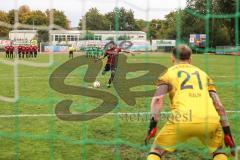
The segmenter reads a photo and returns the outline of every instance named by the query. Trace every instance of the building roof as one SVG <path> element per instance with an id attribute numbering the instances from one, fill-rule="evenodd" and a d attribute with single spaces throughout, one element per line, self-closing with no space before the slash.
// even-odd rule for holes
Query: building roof
<path id="1" fill-rule="evenodd" d="M 110 30 L 112 31 L 106 30 L 88 30 L 88 32 L 91 32 L 95 34 L 117 34 L 115 33 L 122 34 L 146 34 L 145 32 L 141 31 L 116 31 Z M 49 33 L 52 34 L 80 34 L 84 32 L 83 30 L 50 30 Z M 9 32 L 11 33 L 37 33 L 37 30 L 13 30 L 11 31 Z"/>
<path id="2" fill-rule="evenodd" d="M 141 31 L 114 31 L 110 30 L 112 31 L 107 30 L 103 31 L 104 30 L 88 30 L 88 32 L 91 32 L 95 34 L 117 34 L 115 33 L 122 34 L 146 34 L 145 32 Z M 84 32 L 83 30 L 50 30 L 50 34 L 80 34 Z"/>
<path id="3" fill-rule="evenodd" d="M 37 33 L 37 30 L 13 30 L 8 33 Z"/>

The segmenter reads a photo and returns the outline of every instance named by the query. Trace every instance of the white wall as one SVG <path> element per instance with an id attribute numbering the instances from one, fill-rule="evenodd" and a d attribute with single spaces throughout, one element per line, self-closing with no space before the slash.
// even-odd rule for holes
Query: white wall
<path id="1" fill-rule="evenodd" d="M 106 33 L 102 34 L 93 34 L 96 36 L 101 36 L 102 38 L 102 40 L 106 40 L 110 37 L 116 38 L 116 36 L 123 36 L 125 35 L 130 37 L 130 40 L 146 40 L 146 34 L 117 34 L 109 33 Z M 70 35 L 74 35 L 78 37 L 78 38 L 83 36 L 80 34 L 82 33 L 77 34 L 73 34 L 69 33 L 70 34 L 63 33 L 65 34 L 54 34 L 56 33 L 50 35 L 54 37 L 53 38 L 52 41 L 56 43 L 57 43 L 59 42 L 55 40 L 55 35 L 66 35 L 64 36 Z M 68 43 L 73 43 L 70 41 L 68 41 Z M 67 42 L 65 41 L 64 41 L 65 43 Z"/>

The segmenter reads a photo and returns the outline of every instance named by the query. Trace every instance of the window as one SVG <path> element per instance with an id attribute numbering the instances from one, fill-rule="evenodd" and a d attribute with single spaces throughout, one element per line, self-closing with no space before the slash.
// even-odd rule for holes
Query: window
<path id="1" fill-rule="evenodd" d="M 76 35 L 67 35 L 67 41 L 78 41 L 78 36 Z"/>
<path id="2" fill-rule="evenodd" d="M 64 35 L 59 35 L 59 41 L 61 42 L 62 41 L 66 41 L 66 36 Z"/>
<path id="3" fill-rule="evenodd" d="M 55 35 L 55 41 L 59 41 L 59 35 Z"/>
<path id="4" fill-rule="evenodd" d="M 66 36 L 64 35 L 62 35 L 62 41 L 66 41 Z"/>
<path id="5" fill-rule="evenodd" d="M 74 37 L 75 36 L 71 35 L 71 41 L 74 41 Z"/>
<path id="6" fill-rule="evenodd" d="M 70 35 L 67 35 L 67 41 L 70 41 L 71 40 Z"/>

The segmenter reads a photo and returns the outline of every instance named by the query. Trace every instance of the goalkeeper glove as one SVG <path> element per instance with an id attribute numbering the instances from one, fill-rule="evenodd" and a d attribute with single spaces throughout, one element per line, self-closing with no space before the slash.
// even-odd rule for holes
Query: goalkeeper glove
<path id="1" fill-rule="evenodd" d="M 235 144 L 231 134 L 230 128 L 228 125 L 227 127 L 223 127 L 224 135 L 224 139 L 226 147 L 229 147 L 231 150 L 231 155 L 234 156 L 235 156 Z"/>
<path id="2" fill-rule="evenodd" d="M 145 138 L 145 145 L 147 145 L 150 139 L 155 136 L 155 135 L 157 131 L 157 122 L 154 118 L 153 116 L 150 121 L 149 129 L 147 134 Z"/>

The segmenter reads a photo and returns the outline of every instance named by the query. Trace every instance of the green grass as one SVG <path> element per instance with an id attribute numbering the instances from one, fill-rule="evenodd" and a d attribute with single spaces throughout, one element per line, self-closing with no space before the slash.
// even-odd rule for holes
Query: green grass
<path id="1" fill-rule="evenodd" d="M 106 115 L 87 122 L 71 122 L 63 121 L 55 117 L 16 117 L 0 118 L 0 159 L 6 160 L 19 159 L 24 159 L 39 160 L 46 159 L 69 160 L 112 160 L 118 159 L 131 160 L 144 159 L 148 151 L 150 146 L 144 146 L 143 141 L 148 125 L 148 120 L 139 121 L 135 120 L 131 121 L 127 121 L 116 115 Z M 18 66 L 19 100 L 15 103 L 9 103 L 0 101 L 0 115 L 37 114 L 54 114 L 55 104 L 64 99 L 69 98 L 75 101 L 70 111 L 77 112 L 83 112 L 88 110 L 101 103 L 101 101 L 96 99 L 73 95 L 65 95 L 52 90 L 49 86 L 49 74 L 60 65 L 68 60 L 68 55 L 54 55 L 54 65 L 46 68 L 32 67 L 21 65 Z M 200 55 L 193 55 L 193 64 L 198 66 L 207 72 L 214 80 L 216 84 L 218 92 L 227 110 L 240 110 L 239 106 L 240 98 L 240 74 L 239 66 L 240 57 L 228 56 Z M 180 146 L 178 152 L 169 156 L 175 157 L 175 159 L 193 160 L 209 158 L 205 147 L 197 141 L 193 139 L 188 142 L 187 145 Z M 0 95 L 13 97 L 14 93 L 13 73 L 13 67 L 0 63 Z M 170 54 L 141 54 L 143 55 L 128 56 L 128 63 L 135 63 L 142 62 L 151 63 L 159 63 L 167 67 L 171 66 Z M 144 112 L 149 111 L 150 98 L 138 98 L 136 106 L 129 106 L 119 98 L 119 106 L 112 112 Z M 74 71 L 66 81 L 67 84 L 91 86 L 82 79 L 87 67 L 80 67 Z M 239 113 L 228 113 L 231 124 L 232 130 L 236 143 L 240 145 L 239 127 L 240 123 Z M 118 96 L 114 88 L 107 89 L 105 85 L 108 79 L 109 75 L 103 76 L 99 74 L 98 78 L 103 86 L 100 89 L 111 93 Z M 48 55 L 40 55 L 37 60 L 33 59 L 28 61 L 37 62 L 48 62 Z M 5 60 L 4 55 L 0 53 L 0 60 Z M 129 77 L 136 77 L 136 74 L 130 74 Z M 165 106 L 168 106 L 168 101 L 166 97 Z M 159 128 L 165 123 L 159 122 Z"/>

